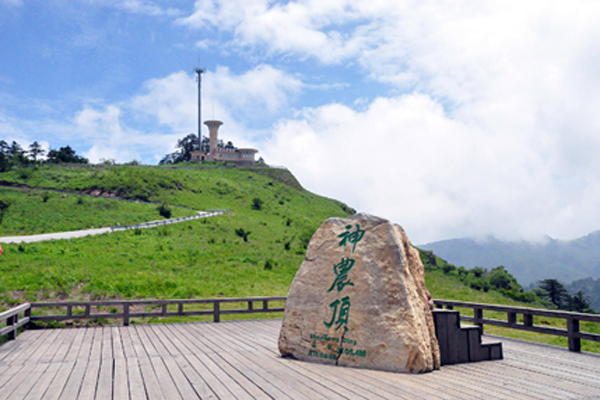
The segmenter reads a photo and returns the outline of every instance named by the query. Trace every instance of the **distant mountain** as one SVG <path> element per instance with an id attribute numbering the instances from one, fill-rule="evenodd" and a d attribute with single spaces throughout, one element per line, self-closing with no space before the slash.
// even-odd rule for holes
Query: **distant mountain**
<path id="1" fill-rule="evenodd" d="M 586 236 L 569 241 L 565 241 L 549 238 L 542 243 L 518 242 L 510 242 L 493 239 L 478 241 L 471 239 L 454 239 L 424 244 L 416 247 L 427 250 L 433 250 L 435 254 L 453 264 L 470 268 L 477 266 L 489 269 L 501 265 L 505 266 L 508 272 L 515 276 L 522 285 L 527 285 L 536 281 L 548 278 L 554 278 L 566 283 L 589 277 L 600 278 L 600 230 Z"/>
<path id="2" fill-rule="evenodd" d="M 598 312 L 600 312 L 600 279 L 594 279 L 589 277 L 584 279 L 574 281 L 566 286 L 570 293 L 574 293 L 580 290 L 588 296 L 591 304 L 594 309 Z"/>

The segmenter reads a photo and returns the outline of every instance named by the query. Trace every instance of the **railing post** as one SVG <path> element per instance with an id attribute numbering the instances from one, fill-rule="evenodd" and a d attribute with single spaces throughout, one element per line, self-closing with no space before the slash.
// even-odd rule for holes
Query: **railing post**
<path id="1" fill-rule="evenodd" d="M 263 310 L 266 310 L 264 311 L 268 310 L 268 300 L 264 300 L 263 303 Z"/>
<path id="2" fill-rule="evenodd" d="M 573 317 L 567 317 L 568 342 L 569 350 L 575 352 L 581 352 L 581 340 L 576 336 L 579 332 L 579 320 Z"/>
<path id="3" fill-rule="evenodd" d="M 248 302 L 248 311 L 253 311 L 253 301 L 251 300 L 249 301 Z"/>
<path id="4" fill-rule="evenodd" d="M 214 309 L 213 320 L 215 322 L 220 322 L 220 301 L 217 300 L 213 302 Z"/>
<path id="5" fill-rule="evenodd" d="M 16 322 L 16 317 L 18 316 L 14 315 L 16 316 L 11 316 L 7 318 L 6 323 L 7 326 L 14 326 Z M 9 340 L 14 340 L 16 337 L 16 330 L 14 329 L 7 333 L 8 339 Z"/>
<path id="6" fill-rule="evenodd" d="M 29 306 L 24 312 L 24 317 L 30 319 L 26 326 L 25 324 L 25 329 L 29 328 L 31 324 L 31 306 Z"/>
<path id="7" fill-rule="evenodd" d="M 481 327 L 483 331 L 483 310 L 480 308 L 475 307 L 473 308 L 474 312 L 474 324 Z"/>
<path id="8" fill-rule="evenodd" d="M 524 313 L 523 315 L 524 325 L 529 327 L 533 326 L 533 315 Z"/>
<path id="9" fill-rule="evenodd" d="M 123 325 L 125 326 L 129 326 L 129 303 L 123 303 Z"/>
<path id="10" fill-rule="evenodd" d="M 508 316 L 507 320 L 508 324 L 512 325 L 516 324 L 517 319 L 516 318 L 516 312 L 508 312 Z"/>

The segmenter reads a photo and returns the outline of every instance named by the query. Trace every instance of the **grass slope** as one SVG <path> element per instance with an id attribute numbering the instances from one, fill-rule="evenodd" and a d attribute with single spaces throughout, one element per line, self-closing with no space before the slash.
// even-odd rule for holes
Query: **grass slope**
<path id="1" fill-rule="evenodd" d="M 92 197 L 84 195 L 72 194 L 64 194 L 48 190 L 28 189 L 4 187 L 0 187 L 0 200 L 8 202 L 9 207 L 0 217 L 0 237 L 39 234 L 57 232 L 104 227 L 115 225 L 128 225 L 155 220 L 163 219 L 157 210 L 157 206 L 153 204 Z M 171 207 L 172 218 L 181 217 L 196 214 L 193 210 L 177 207 Z"/>
<path id="2" fill-rule="evenodd" d="M 313 232 L 326 218 L 347 216 L 353 211 L 342 203 L 315 195 L 287 182 L 296 181 L 288 171 L 278 170 L 265 173 L 261 170 L 244 169 L 188 168 L 143 167 L 75 168 L 48 167 L 0 174 L 1 181 L 41 188 L 84 192 L 92 190 L 115 193 L 128 198 L 139 198 L 197 209 L 226 208 L 233 210 L 230 215 L 192 221 L 155 229 L 126 231 L 79 239 L 25 244 L 6 244 L 0 260 L 0 302 L 4 308 L 24 300 L 124 298 L 187 298 L 191 297 L 285 295 L 298 267 L 302 262 L 305 248 Z M 38 193 L 11 190 L 12 203 L 5 211 L 1 229 L 11 230 L 6 223 L 15 219 L 17 214 L 23 219 L 32 218 L 21 225 L 34 231 L 39 226 L 49 226 L 55 216 L 48 212 L 36 214 L 43 202 Z M 100 226 L 107 214 L 93 204 L 96 199 L 87 199 L 81 208 L 71 199 L 71 220 L 83 222 L 70 224 L 73 229 Z M 115 200 L 97 199 L 102 204 L 118 207 L 125 203 Z M 249 233 L 247 243 L 235 232 L 241 229 Z M 146 205 L 152 211 L 156 213 L 156 205 Z M 255 199 L 260 199 L 260 210 L 256 206 Z M 127 186 L 118 186 L 123 182 L 128 182 Z"/>
<path id="3" fill-rule="evenodd" d="M 4 246 L 4 252 L 0 257 L 0 311 L 23 301 L 123 298 L 193 298 L 286 295 L 292 280 L 303 259 L 305 247 L 313 232 L 326 218 L 347 216 L 354 211 L 344 204 L 306 192 L 287 170 L 206 168 L 192 165 L 181 168 L 149 167 L 91 167 L 77 168 L 47 167 L 0 174 L 0 181 L 39 188 L 26 190 L 0 189 L 0 200 L 11 202 L 0 225 L 0 232 L 11 232 L 13 221 L 20 221 L 19 234 L 40 233 L 59 224 L 75 229 L 114 224 L 116 220 L 156 219 L 156 205 L 127 203 L 116 200 L 85 198 L 82 205 L 73 194 L 62 200 L 55 192 L 44 204 L 42 188 L 80 192 L 99 191 L 131 199 L 140 199 L 190 207 L 194 209 L 230 208 L 231 214 L 210 219 L 198 220 L 147 230 L 135 230 L 78 239 Z M 493 290 L 486 292 L 473 289 L 462 283 L 457 276 L 442 272 L 443 260 L 437 258 L 437 267 L 426 264 L 426 283 L 434 298 L 533 307 L 541 305 L 519 303 Z M 566 346 L 565 339 L 550 336 L 486 326 L 486 331 L 516 338 Z M 536 324 L 563 327 L 561 322 L 545 318 L 536 320 Z M 583 350 L 600 352 L 599 344 L 583 341 Z M 246 243 L 235 231 L 240 229 L 251 232 Z M 598 327 L 582 323 L 582 331 L 598 332 Z M 485 313 L 485 317 L 502 319 L 506 316 Z M 261 199 L 261 209 L 254 207 L 256 198 Z M 189 212 L 184 209 L 173 208 L 174 212 Z"/>

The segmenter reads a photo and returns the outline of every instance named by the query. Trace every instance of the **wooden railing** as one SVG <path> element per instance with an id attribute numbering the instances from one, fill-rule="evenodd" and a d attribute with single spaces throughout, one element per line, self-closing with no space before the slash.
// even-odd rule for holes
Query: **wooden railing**
<path id="1" fill-rule="evenodd" d="M 126 300 L 104 301 L 38 303 L 24 304 L 0 314 L 0 324 L 5 320 L 7 326 L 0 328 L 0 337 L 7 335 L 9 339 L 14 339 L 18 328 L 34 321 L 59 321 L 83 319 L 122 319 L 124 325 L 129 325 L 131 318 L 191 316 L 211 315 L 214 322 L 220 322 L 222 315 L 282 312 L 286 309 L 282 306 L 272 307 L 271 302 L 286 302 L 286 297 L 258 297 L 206 299 L 156 300 Z M 446 300 L 433 300 L 437 308 L 465 308 L 473 310 L 473 316 L 461 315 L 461 320 L 470 322 L 483 327 L 485 324 L 564 337 L 568 338 L 569 351 L 581 352 L 581 340 L 586 340 L 600 342 L 600 334 L 580 332 L 580 321 L 588 321 L 600 324 L 600 315 L 520 307 L 516 307 Z M 534 325 L 534 317 L 546 317 L 566 320 L 566 329 L 538 325 Z M 484 318 L 483 311 L 506 313 L 506 320 Z M 58 314 L 48 314 L 48 309 L 59 309 L 64 312 Z M 42 310 L 46 311 L 32 314 L 33 310 Z M 156 311 L 146 309 L 150 307 L 157 307 Z M 518 315 L 522 315 L 522 322 L 518 321 Z M 238 308 L 241 302 L 244 306 Z"/>
<path id="2" fill-rule="evenodd" d="M 17 332 L 18 328 L 27 324 L 30 322 L 30 317 L 31 307 L 29 303 L 26 303 L 19 306 L 1 313 L 0 314 L 0 324 L 4 321 L 6 321 L 6 326 L 0 328 L 0 338 L 4 336 L 4 335 L 8 335 L 8 339 L 11 340 L 15 339 Z M 23 316 L 21 319 L 19 316 L 21 313 Z"/>
<path id="3" fill-rule="evenodd" d="M 284 307 L 270 307 L 270 302 L 285 301 L 287 297 L 249 297 L 245 298 L 197 299 L 163 300 L 126 300 L 104 301 L 74 302 L 32 303 L 31 310 L 59 308 L 65 312 L 58 314 L 39 313 L 30 316 L 31 321 L 58 321 L 82 319 L 122 319 L 125 326 L 129 325 L 131 318 L 212 315 L 214 322 L 220 322 L 221 315 L 228 314 L 244 314 L 280 312 L 284 311 Z M 226 308 L 223 304 L 243 303 L 245 308 Z M 156 306 L 157 311 L 149 311 L 145 308 Z M 198 309 L 198 305 L 208 305 L 208 309 Z"/>
<path id="4" fill-rule="evenodd" d="M 564 337 L 568 338 L 568 346 L 570 351 L 581 352 L 581 339 L 600 342 L 600 334 L 580 332 L 580 321 L 587 321 L 600 323 L 600 315 L 520 307 L 515 307 L 445 300 L 434 300 L 434 304 L 438 308 L 454 309 L 454 307 L 468 308 L 473 310 L 473 316 L 461 315 L 461 320 L 471 322 L 482 327 L 486 324 L 491 325 Z M 567 329 L 563 329 L 543 326 L 539 325 L 534 325 L 533 317 L 545 317 L 561 319 L 565 320 Z M 506 313 L 506 320 L 501 320 L 486 318 L 483 317 L 483 310 Z M 518 315 L 522 315 L 522 322 L 517 321 Z"/>

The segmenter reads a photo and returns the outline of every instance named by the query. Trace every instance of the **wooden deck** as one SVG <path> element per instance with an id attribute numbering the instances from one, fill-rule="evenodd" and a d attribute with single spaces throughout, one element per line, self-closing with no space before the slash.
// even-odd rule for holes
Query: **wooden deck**
<path id="1" fill-rule="evenodd" d="M 446 366 L 432 373 L 419 375 L 398 374 L 367 370 L 327 366 L 280 358 L 277 349 L 277 339 L 281 320 L 231 322 L 121 326 L 80 329 L 28 330 L 0 347 L 0 399 L 212 399 L 475 399 L 569 399 L 598 398 L 600 394 L 600 356 L 574 353 L 562 349 L 501 338 L 504 349 L 504 360 Z"/>

